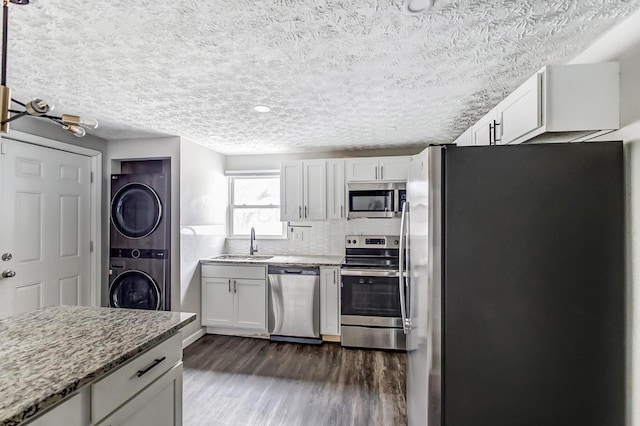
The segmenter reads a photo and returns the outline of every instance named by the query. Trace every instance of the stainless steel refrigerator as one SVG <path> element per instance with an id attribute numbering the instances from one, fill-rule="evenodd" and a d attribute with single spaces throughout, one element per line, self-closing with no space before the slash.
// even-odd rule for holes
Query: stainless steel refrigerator
<path id="1" fill-rule="evenodd" d="M 618 142 L 473 147 L 429 147 L 411 161 L 402 224 L 402 241 L 407 254 L 406 271 L 400 278 L 404 323 L 408 349 L 407 406 L 409 425 L 448 426 L 592 425 L 623 426 L 625 419 L 625 332 L 624 191 L 622 143 Z"/>

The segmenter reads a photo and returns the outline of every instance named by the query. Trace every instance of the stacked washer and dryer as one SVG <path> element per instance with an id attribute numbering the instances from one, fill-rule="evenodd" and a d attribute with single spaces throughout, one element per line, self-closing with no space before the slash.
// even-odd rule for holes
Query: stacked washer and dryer
<path id="1" fill-rule="evenodd" d="M 170 219 L 169 215 L 170 185 L 167 174 L 113 174 L 111 178 L 111 205 L 109 291 L 109 307 L 156 310 L 170 310 Z"/>

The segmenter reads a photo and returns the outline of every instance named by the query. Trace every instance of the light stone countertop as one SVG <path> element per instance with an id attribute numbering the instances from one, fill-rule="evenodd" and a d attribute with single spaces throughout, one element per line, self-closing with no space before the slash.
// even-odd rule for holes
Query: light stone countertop
<path id="1" fill-rule="evenodd" d="M 308 265 L 331 266 L 340 266 L 344 258 L 344 255 L 275 255 L 269 258 L 262 258 L 259 254 L 254 258 L 248 255 L 240 259 L 216 259 L 217 255 L 212 258 L 202 259 L 200 263 L 209 264 L 248 264 L 271 265 Z"/>
<path id="2" fill-rule="evenodd" d="M 0 320 L 0 426 L 18 425 L 56 403 L 83 386 L 100 379 L 126 362 L 160 343 L 176 333 L 187 324 L 195 320 L 196 315 L 191 313 L 68 306 L 47 308 Z"/>

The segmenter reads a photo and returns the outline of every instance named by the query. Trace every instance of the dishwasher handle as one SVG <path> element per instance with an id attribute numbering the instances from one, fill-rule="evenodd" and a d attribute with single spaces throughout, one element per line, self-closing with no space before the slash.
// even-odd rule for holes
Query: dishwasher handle
<path id="1" fill-rule="evenodd" d="M 271 275 L 319 275 L 319 266 L 295 266 L 297 265 L 284 266 L 268 265 L 268 274 Z"/>

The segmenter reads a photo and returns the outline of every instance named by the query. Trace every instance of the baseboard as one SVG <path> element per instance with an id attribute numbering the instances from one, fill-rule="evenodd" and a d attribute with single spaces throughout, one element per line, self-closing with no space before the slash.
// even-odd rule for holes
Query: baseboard
<path id="1" fill-rule="evenodd" d="M 205 328 L 201 326 L 201 328 L 189 336 L 184 339 L 183 340 L 182 347 L 183 349 L 187 347 L 193 343 L 206 334 Z"/>

